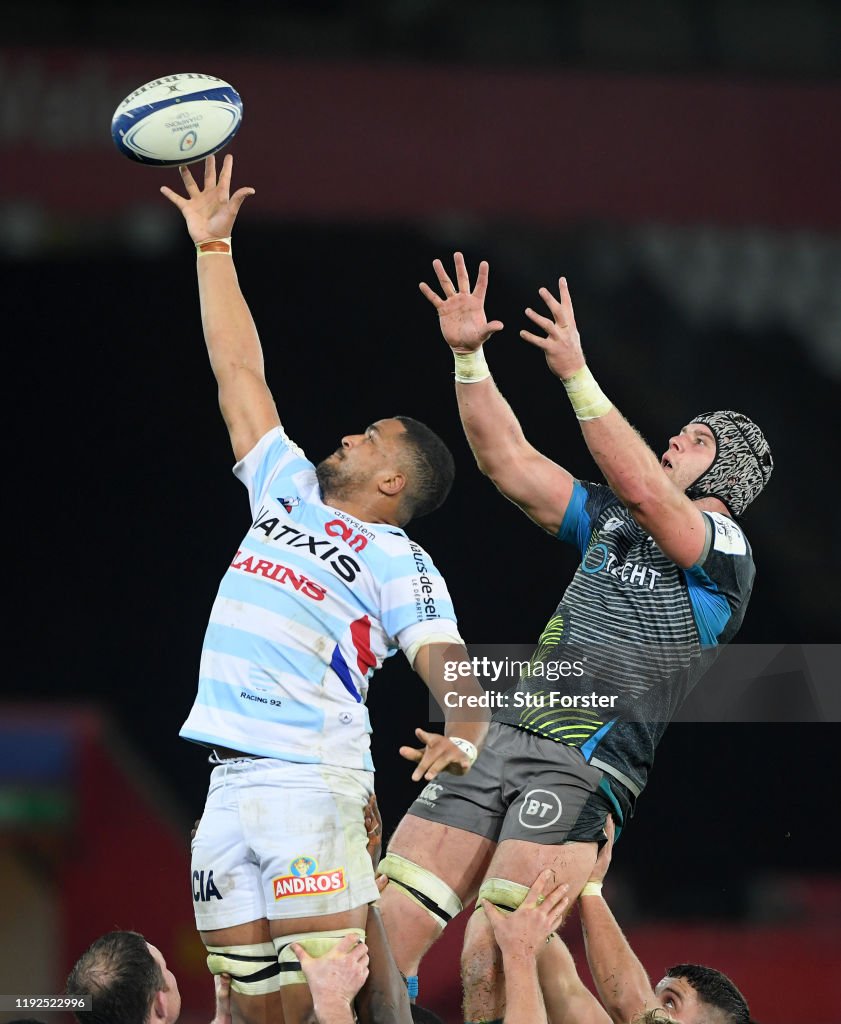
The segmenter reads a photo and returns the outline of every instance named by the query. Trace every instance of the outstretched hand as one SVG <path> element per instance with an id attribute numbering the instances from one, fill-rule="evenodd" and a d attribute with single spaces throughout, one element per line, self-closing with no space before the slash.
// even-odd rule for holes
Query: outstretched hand
<path id="1" fill-rule="evenodd" d="M 403 758 L 418 763 L 410 778 L 416 782 L 423 780 L 430 781 L 443 771 L 462 776 L 470 769 L 470 763 L 466 754 L 445 736 L 416 728 L 415 735 L 425 745 L 421 749 L 405 746 L 399 747 L 399 753 Z"/>
<path id="2" fill-rule="evenodd" d="M 188 166 L 180 166 L 179 170 L 187 195 L 187 199 L 166 186 L 161 187 L 160 192 L 173 203 L 184 216 L 191 239 L 197 244 L 212 238 L 226 238 L 230 236 L 235 220 L 244 200 L 256 191 L 250 187 L 242 187 L 230 196 L 233 156 L 229 153 L 224 158 L 217 180 L 215 156 L 205 158 L 203 188 L 199 188 Z"/>
<path id="3" fill-rule="evenodd" d="M 547 363 L 554 374 L 561 379 L 568 379 L 585 365 L 580 336 L 575 321 L 574 312 L 566 278 L 561 276 L 558 283 L 559 293 L 558 299 L 545 287 L 539 288 L 539 294 L 547 306 L 550 316 L 544 316 L 530 307 L 525 310 L 527 317 L 538 327 L 546 332 L 545 338 L 526 330 L 520 330 L 520 337 L 544 351 Z"/>
<path id="4" fill-rule="evenodd" d="M 463 254 L 457 251 L 454 255 L 457 289 L 438 258 L 433 261 L 433 267 L 443 294 L 443 298 L 426 283 L 422 281 L 419 286 L 422 293 L 437 310 L 441 329 L 445 341 L 456 353 L 467 353 L 476 351 L 490 336 L 503 328 L 502 322 L 495 320 L 488 323 L 484 309 L 484 304 L 490 268 L 486 260 L 479 264 L 475 288 L 471 291 L 469 278 Z"/>
<path id="5" fill-rule="evenodd" d="M 520 906 L 512 914 L 505 914 L 486 900 L 482 900 L 483 907 L 503 955 L 533 957 L 558 928 L 569 905 L 568 883 L 557 883 L 553 869 L 546 869 L 540 873 Z"/>

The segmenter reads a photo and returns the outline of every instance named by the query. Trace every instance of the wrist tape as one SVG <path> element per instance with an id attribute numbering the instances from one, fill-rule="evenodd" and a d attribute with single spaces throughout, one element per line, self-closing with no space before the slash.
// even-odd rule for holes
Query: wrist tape
<path id="1" fill-rule="evenodd" d="M 477 747 L 471 741 L 455 736 L 446 737 L 463 752 L 467 756 L 469 764 L 468 767 L 472 767 L 478 755 Z"/>
<path id="2" fill-rule="evenodd" d="M 231 236 L 224 238 L 210 238 L 196 244 L 196 251 L 198 257 L 209 255 L 222 254 L 232 255 L 232 241 Z"/>
<path id="3" fill-rule="evenodd" d="M 471 353 L 460 353 L 454 352 L 455 372 L 455 381 L 465 384 L 475 383 L 491 376 L 481 347 Z"/>
<path id="4" fill-rule="evenodd" d="M 612 404 L 602 391 L 586 365 L 570 377 L 562 380 L 563 385 L 569 398 L 578 419 L 583 421 L 598 418 L 610 411 Z"/>

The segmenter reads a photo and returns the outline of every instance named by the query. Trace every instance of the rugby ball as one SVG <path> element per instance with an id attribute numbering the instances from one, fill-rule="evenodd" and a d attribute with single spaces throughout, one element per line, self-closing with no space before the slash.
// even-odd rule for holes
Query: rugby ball
<path id="1" fill-rule="evenodd" d="M 112 138 L 120 153 L 134 161 L 145 164 L 168 167 L 194 163 L 218 151 L 230 142 L 242 122 L 243 111 L 241 97 L 230 84 L 212 75 L 181 73 L 155 79 L 132 91 L 116 108 L 111 121 Z"/>

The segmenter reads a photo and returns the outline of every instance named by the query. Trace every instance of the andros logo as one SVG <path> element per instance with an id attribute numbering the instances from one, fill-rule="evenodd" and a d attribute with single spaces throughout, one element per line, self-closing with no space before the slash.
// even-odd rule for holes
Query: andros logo
<path id="1" fill-rule="evenodd" d="M 317 863 L 314 859 L 302 855 L 296 858 L 290 865 L 290 870 L 294 876 L 307 876 L 315 873 L 317 867 Z"/>
<path id="2" fill-rule="evenodd" d="M 317 862 L 312 858 L 301 854 L 292 861 L 289 868 L 290 874 L 276 877 L 272 881 L 275 901 L 291 897 L 309 895 L 318 895 L 343 891 L 347 887 L 343 868 L 338 868 L 318 873 Z"/>

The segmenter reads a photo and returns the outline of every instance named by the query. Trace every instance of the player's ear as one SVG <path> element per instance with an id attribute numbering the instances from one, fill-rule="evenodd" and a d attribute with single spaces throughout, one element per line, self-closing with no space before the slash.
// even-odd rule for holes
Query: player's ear
<path id="1" fill-rule="evenodd" d="M 386 471 L 380 478 L 378 482 L 378 487 L 381 493 L 390 497 L 394 497 L 400 494 L 404 489 L 406 485 L 406 478 L 404 474 L 398 471 Z"/>
<path id="2" fill-rule="evenodd" d="M 159 990 L 155 993 L 150 1012 L 150 1022 L 153 1024 L 158 1021 L 166 1021 L 167 1017 L 166 1008 L 166 999 L 163 991 Z"/>

